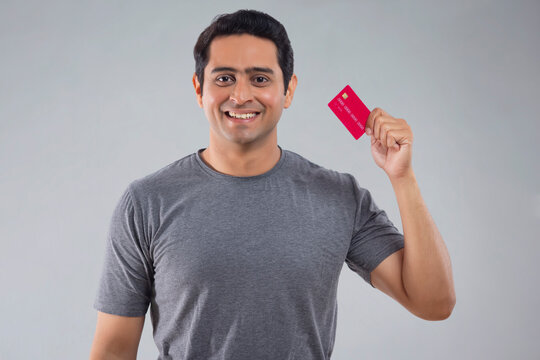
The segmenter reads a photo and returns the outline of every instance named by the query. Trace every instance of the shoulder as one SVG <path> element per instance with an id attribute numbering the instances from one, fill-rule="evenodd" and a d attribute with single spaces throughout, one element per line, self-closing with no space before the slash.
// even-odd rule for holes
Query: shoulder
<path id="1" fill-rule="evenodd" d="M 355 184 L 357 185 L 356 179 L 349 173 L 336 170 L 317 163 L 291 150 L 285 150 L 289 158 L 289 166 L 290 176 L 294 179 L 307 182 L 308 183 L 315 183 L 327 188 L 329 190 L 333 188 L 352 190 Z"/>
<path id="2" fill-rule="evenodd" d="M 134 198 L 139 199 L 146 199 L 158 197 L 166 195 L 172 191 L 177 191 L 193 179 L 196 167 L 195 152 L 165 165 L 147 174 L 133 180 L 129 183 L 128 188 Z"/>

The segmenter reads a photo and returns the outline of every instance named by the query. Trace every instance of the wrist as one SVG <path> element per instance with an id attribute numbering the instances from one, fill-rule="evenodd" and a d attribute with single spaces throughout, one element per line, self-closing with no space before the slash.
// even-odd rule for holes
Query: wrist
<path id="1" fill-rule="evenodd" d="M 416 178 L 413 170 L 410 167 L 410 169 L 403 173 L 398 176 L 390 176 L 389 174 L 389 179 L 393 186 L 394 186 L 406 183 L 416 182 Z"/>

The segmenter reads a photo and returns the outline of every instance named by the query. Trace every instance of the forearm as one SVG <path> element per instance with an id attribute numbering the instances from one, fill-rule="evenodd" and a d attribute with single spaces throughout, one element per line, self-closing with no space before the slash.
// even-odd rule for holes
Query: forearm
<path id="1" fill-rule="evenodd" d="M 413 170 L 408 175 L 391 181 L 397 200 L 401 217 L 405 241 L 402 270 L 402 279 L 405 290 L 411 303 L 427 316 L 435 318 L 445 314 L 449 315 L 455 303 L 455 295 L 450 257 L 445 244 L 423 200 Z"/>
<path id="2" fill-rule="evenodd" d="M 95 350 L 91 350 L 90 356 L 89 360 L 135 360 L 136 358 L 136 353 L 135 355 L 126 353 L 126 354 L 112 352 Z"/>
<path id="3" fill-rule="evenodd" d="M 94 338 L 90 353 L 89 360 L 135 360 L 137 356 L 137 352 L 138 348 L 133 348 L 133 346 L 127 346 L 118 341 L 105 341 L 109 339 L 103 339 L 98 336 Z"/>

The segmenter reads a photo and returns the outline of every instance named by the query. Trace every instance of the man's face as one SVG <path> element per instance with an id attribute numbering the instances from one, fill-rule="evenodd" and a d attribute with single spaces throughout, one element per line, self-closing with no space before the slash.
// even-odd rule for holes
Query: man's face
<path id="1" fill-rule="evenodd" d="M 209 49 L 209 60 L 204 72 L 204 83 L 201 97 L 199 81 L 194 74 L 193 81 L 197 96 L 199 106 L 203 108 L 210 125 L 210 134 L 212 142 L 218 142 L 217 146 L 222 148 L 236 144 L 241 145 L 260 145 L 272 140 L 272 136 L 276 135 L 277 130 L 276 126 L 280 118 L 283 109 L 290 106 L 296 84 L 296 75 L 291 79 L 287 94 L 284 94 L 283 75 L 277 59 L 277 49 L 273 41 L 246 34 L 215 37 L 211 43 Z M 230 113 L 230 111 L 241 117 L 248 117 L 248 119 L 235 119 Z"/>

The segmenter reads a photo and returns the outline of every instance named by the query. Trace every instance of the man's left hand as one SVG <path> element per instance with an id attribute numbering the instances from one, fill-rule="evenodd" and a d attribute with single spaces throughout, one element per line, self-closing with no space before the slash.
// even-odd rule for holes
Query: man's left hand
<path id="1" fill-rule="evenodd" d="M 371 151 L 376 164 L 385 171 L 391 180 L 406 176 L 412 172 L 412 150 L 413 136 L 411 128 L 404 119 L 395 118 L 390 115 L 380 108 L 375 108 L 370 114 L 366 123 L 366 134 L 371 137 Z"/>

